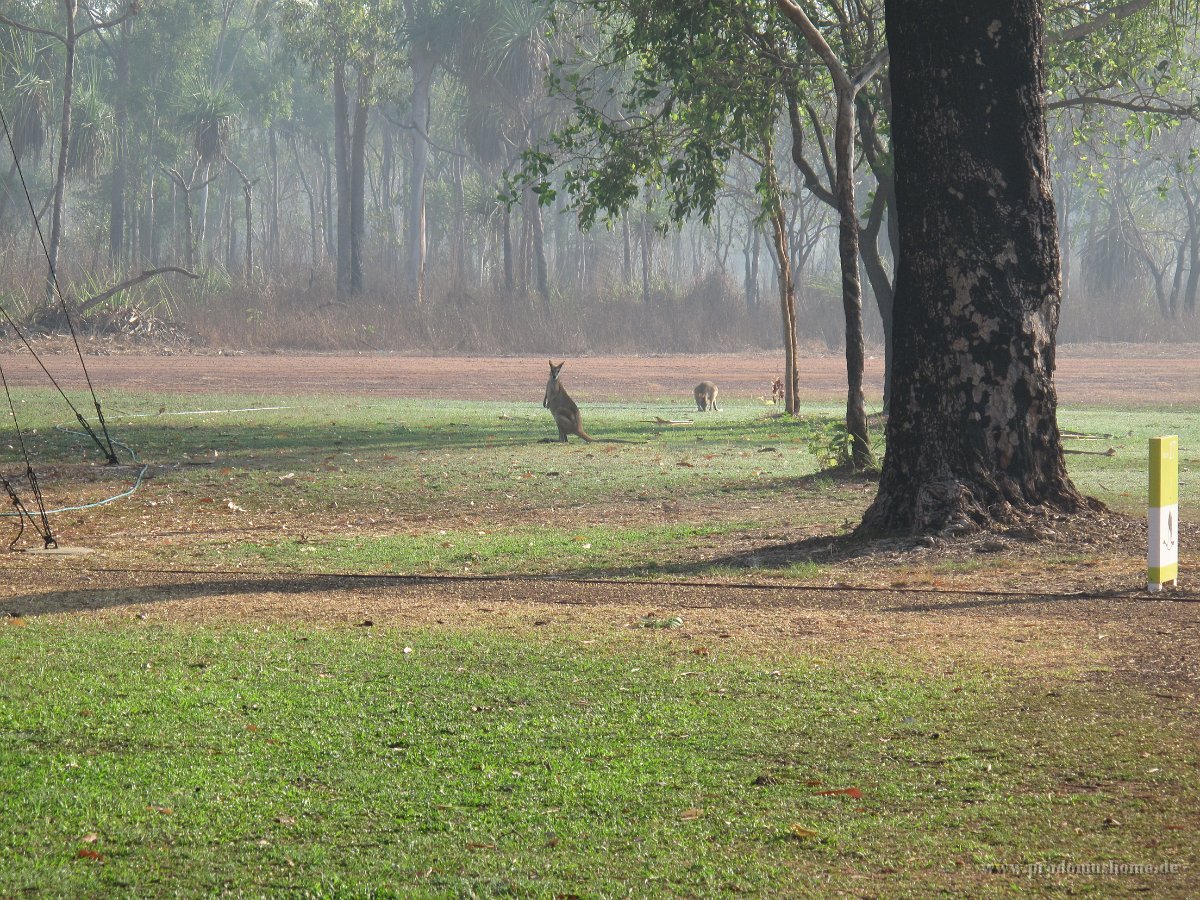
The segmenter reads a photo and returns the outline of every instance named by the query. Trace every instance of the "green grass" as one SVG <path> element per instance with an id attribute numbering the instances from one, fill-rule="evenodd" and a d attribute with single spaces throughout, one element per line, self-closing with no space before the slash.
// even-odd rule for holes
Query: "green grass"
<path id="1" fill-rule="evenodd" d="M 1069 409 L 1060 413 L 1060 426 L 1064 429 L 1097 436 L 1095 440 L 1068 439 L 1063 443 L 1070 449 L 1089 451 L 1083 454 L 1067 454 L 1070 475 L 1081 490 L 1104 501 L 1115 509 L 1133 514 L 1144 515 L 1147 501 L 1148 479 L 1148 439 L 1155 435 L 1178 434 L 1180 442 L 1180 496 L 1181 518 L 1195 517 L 1200 510 L 1200 412 L 1177 408 L 1139 409 Z M 1114 456 L 1091 455 L 1110 449 L 1117 451 Z"/>
<path id="2" fill-rule="evenodd" d="M 254 562 L 292 571 L 326 567 L 331 571 L 520 572 L 651 574 L 736 577 L 755 561 L 727 559 L 737 534 L 759 545 L 791 539 L 797 534 L 851 528 L 873 495 L 872 483 L 846 481 L 817 472 L 840 411 L 836 405 L 808 406 L 801 421 L 774 417 L 775 408 L 734 403 L 712 416 L 663 402 L 589 404 L 588 426 L 601 442 L 541 443 L 555 434 L 549 415 L 534 403 L 261 396 L 118 394 L 105 399 L 112 432 L 151 464 L 150 478 L 134 497 L 104 511 L 106 519 L 140 513 L 150 525 L 175 515 L 170 531 L 196 534 L 187 548 L 140 541 L 142 551 L 166 561 L 211 566 Z M 1068 467 L 1081 490 L 1128 514 L 1143 514 L 1148 436 L 1178 432 L 1181 446 L 1181 516 L 1194 517 L 1200 497 L 1200 413 L 1141 409 L 1063 410 L 1062 428 L 1097 436 L 1097 440 L 1068 439 Z M 42 486 L 50 506 L 80 506 L 120 492 L 132 482 L 132 469 L 109 470 L 91 441 L 55 428 L 65 422 L 61 400 L 47 391 L 16 392 L 28 443 L 43 471 Z M 811 565 L 781 571 L 776 565 L 756 569 L 761 576 L 808 581 L 820 575 Z M 59 520 L 85 527 L 99 514 L 88 511 Z M 670 428 L 648 420 L 691 417 L 695 424 Z M 275 406 L 290 408 L 252 412 L 198 412 Z M 715 539 L 724 550 L 708 554 L 706 537 Z M 247 526 L 245 538 L 228 538 L 239 526 Z"/>
<path id="3" fill-rule="evenodd" d="M 1067 678 L 1051 689 L 978 671 L 917 671 L 884 657 L 744 657 L 718 649 L 699 657 L 675 629 L 582 635 L 390 630 L 108 628 L 34 620 L 0 630 L 0 671 L 22 675 L 0 679 L 0 895 L 103 896 L 246 894 L 521 896 L 754 893 L 825 896 L 836 890 L 921 896 L 937 890 L 1000 895 L 1030 882 L 983 872 L 982 865 L 1067 861 L 1187 862 L 1192 835 L 1178 830 L 1198 800 L 1196 745 L 1178 741 L 1147 698 L 1115 689 L 1102 696 Z M 1122 880 L 1170 896 L 1176 881 Z M 1104 880 L 1056 879 L 1104 895 Z M 862 797 L 820 793 L 854 788 Z"/>
<path id="4" fill-rule="evenodd" d="M 538 528 L 505 528 L 494 532 L 439 529 L 429 534 L 328 540 L 317 543 L 293 541 L 266 542 L 260 546 L 240 544 L 233 553 L 220 552 L 220 556 L 236 561 L 244 561 L 279 572 L 317 569 L 329 572 L 370 572 L 410 574 L 445 573 L 497 574 L 518 571 L 527 574 L 637 575 L 653 574 L 662 560 L 702 550 L 713 535 L 742 531 L 754 526 L 745 523 L 727 523 L 717 526 L 669 526 L 634 528 L 590 527 L 567 532 Z"/>

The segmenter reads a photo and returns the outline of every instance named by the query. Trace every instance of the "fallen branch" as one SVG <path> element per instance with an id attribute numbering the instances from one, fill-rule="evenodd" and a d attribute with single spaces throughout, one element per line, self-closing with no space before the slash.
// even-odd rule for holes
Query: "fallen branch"
<path id="1" fill-rule="evenodd" d="M 137 285 L 159 275 L 172 272 L 180 274 L 197 281 L 200 275 L 183 268 L 175 266 L 167 266 L 144 271 L 139 275 L 126 280 L 103 292 L 95 295 L 80 303 L 78 313 L 83 314 L 99 305 L 121 291 Z"/>
<path id="2" fill-rule="evenodd" d="M 645 421 L 660 425 L 690 425 L 694 424 L 693 420 L 669 420 L 657 416 L 652 419 L 645 420 Z"/>

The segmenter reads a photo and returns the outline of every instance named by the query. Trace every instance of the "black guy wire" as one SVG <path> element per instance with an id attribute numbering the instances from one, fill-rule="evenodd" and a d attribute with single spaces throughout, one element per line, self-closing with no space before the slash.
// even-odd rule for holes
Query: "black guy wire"
<path id="1" fill-rule="evenodd" d="M 100 425 L 108 445 L 107 449 L 79 411 L 74 406 L 45 366 L 19 328 L 1 305 L 0 310 L 39 364 L 71 408 L 79 422 L 106 456 L 108 464 L 117 466 L 118 460 L 107 427 L 102 410 L 83 357 L 74 325 L 65 301 L 55 268 L 50 259 L 50 255 L 16 151 L 6 116 L 0 105 L 0 119 L 25 196 L 38 237 L 48 264 L 49 274 L 72 337 L 85 379 L 94 404 Z"/>
<path id="2" fill-rule="evenodd" d="M 39 512 L 41 526 L 24 505 L 7 479 L 2 477 L 5 488 L 16 511 L 21 527 L 17 535 L 9 545 L 10 550 L 14 549 L 24 530 L 22 514 L 32 523 L 42 539 L 46 549 L 57 547 L 46 511 L 44 500 L 17 417 L 15 407 L 3 368 L 0 365 L 0 380 L 6 396 L 17 437 L 18 446 L 26 464 L 26 472 Z"/>

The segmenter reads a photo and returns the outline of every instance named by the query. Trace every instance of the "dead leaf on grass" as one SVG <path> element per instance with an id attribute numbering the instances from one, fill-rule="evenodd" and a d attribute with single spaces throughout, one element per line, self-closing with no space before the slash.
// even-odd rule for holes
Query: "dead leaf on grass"
<path id="1" fill-rule="evenodd" d="M 94 832 L 86 834 L 80 839 L 85 843 L 93 843 L 97 841 L 99 837 L 98 833 Z"/>
<path id="2" fill-rule="evenodd" d="M 680 814 L 680 819 L 684 821 L 691 821 L 703 817 L 704 813 L 704 810 L 700 808 L 689 808 L 684 810 Z"/>
<path id="3" fill-rule="evenodd" d="M 816 792 L 818 796 L 830 795 L 844 795 L 859 800 L 862 796 L 862 791 L 854 786 L 849 788 L 834 789 Z"/>
<path id="4" fill-rule="evenodd" d="M 818 836 L 818 832 L 803 826 L 797 823 L 792 823 L 789 827 L 789 833 L 796 838 L 814 838 Z"/>
<path id="5" fill-rule="evenodd" d="M 691 652 L 695 655 L 703 657 L 709 656 L 709 652 L 708 648 L 703 646 L 693 648 Z"/>
<path id="6" fill-rule="evenodd" d="M 103 862 L 104 858 L 101 854 L 96 851 L 89 848 L 82 848 L 77 853 L 77 857 L 80 858 L 90 859 L 99 862 Z"/>
<path id="7" fill-rule="evenodd" d="M 497 849 L 497 845 L 493 843 L 475 842 L 468 842 L 466 846 L 469 849 Z"/>

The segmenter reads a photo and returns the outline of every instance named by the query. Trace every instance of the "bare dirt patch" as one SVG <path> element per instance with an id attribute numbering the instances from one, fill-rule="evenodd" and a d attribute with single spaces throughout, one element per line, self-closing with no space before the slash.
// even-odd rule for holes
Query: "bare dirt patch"
<path id="1" fill-rule="evenodd" d="M 338 394 L 343 395 L 461 399 L 540 400 L 547 372 L 545 359 L 525 357 L 422 357 L 391 354 L 327 355 L 148 355 L 134 352 L 85 357 L 93 382 L 102 390 L 155 390 L 176 393 Z M 777 351 L 685 356 L 591 356 L 568 360 L 562 376 L 575 396 L 600 400 L 690 397 L 693 386 L 703 378 L 717 382 L 724 398 L 769 398 L 771 381 L 781 373 L 781 357 Z M 1193 345 L 1084 345 L 1060 348 L 1056 381 L 1060 400 L 1063 404 L 1200 405 L 1200 352 Z M 845 395 L 845 363 L 839 354 L 805 357 L 799 364 L 802 400 L 842 401 Z M 74 349 L 57 342 L 48 346 L 47 367 L 65 388 L 80 389 L 86 386 Z M 12 352 L 0 356 L 6 376 L 13 386 L 48 386 L 45 375 L 29 353 Z M 866 360 L 865 385 L 869 397 L 882 395 L 883 359 L 878 355 Z"/>

